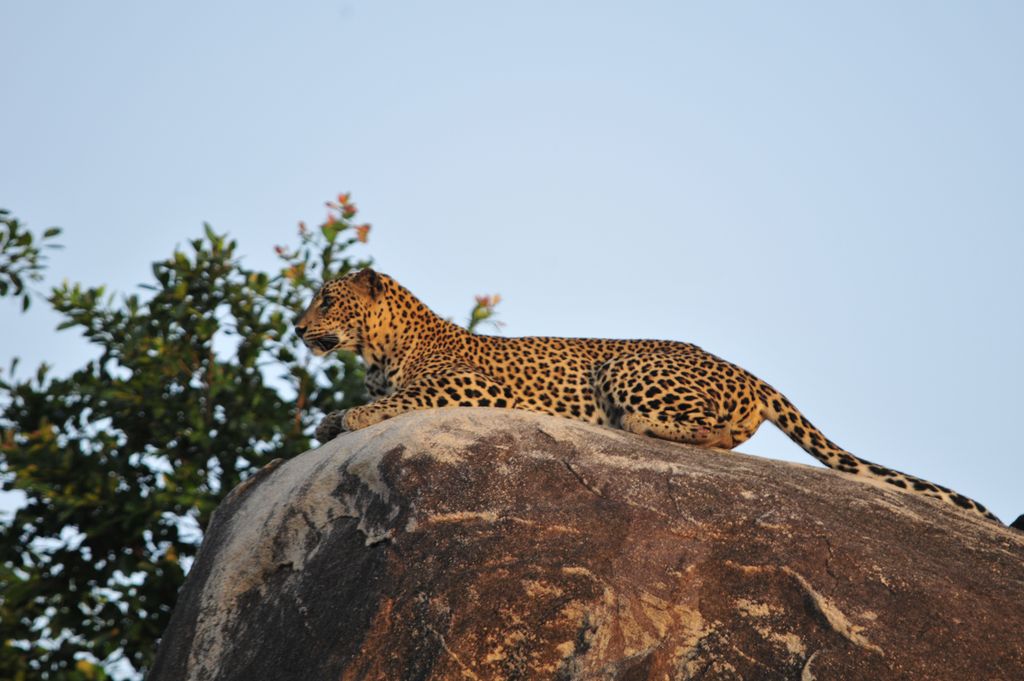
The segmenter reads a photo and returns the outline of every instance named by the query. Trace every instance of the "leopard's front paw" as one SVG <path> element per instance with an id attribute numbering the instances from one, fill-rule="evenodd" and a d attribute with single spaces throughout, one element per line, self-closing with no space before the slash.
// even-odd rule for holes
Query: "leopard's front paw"
<path id="1" fill-rule="evenodd" d="M 315 438 L 321 443 L 326 443 L 346 431 L 344 424 L 344 417 L 348 410 L 338 410 L 330 413 L 322 419 L 315 432 Z"/>

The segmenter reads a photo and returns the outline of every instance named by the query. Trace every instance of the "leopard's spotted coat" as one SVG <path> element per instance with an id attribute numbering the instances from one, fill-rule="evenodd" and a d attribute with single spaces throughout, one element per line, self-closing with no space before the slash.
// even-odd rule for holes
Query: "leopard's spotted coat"
<path id="1" fill-rule="evenodd" d="M 438 316 L 389 276 L 367 270 L 328 282 L 296 322 L 296 331 L 315 353 L 323 355 L 337 349 L 355 350 L 367 364 L 367 384 L 373 402 L 327 416 L 316 432 L 322 442 L 342 432 L 363 428 L 409 410 L 459 406 L 484 406 L 525 409 L 572 418 L 677 442 L 730 449 L 749 439 L 765 419 L 771 421 L 810 454 L 830 468 L 882 482 L 905 491 L 940 499 L 966 511 L 997 520 L 983 505 L 947 488 L 861 459 L 832 443 L 778 391 L 743 369 L 687 343 L 652 340 L 610 340 L 542 337 L 510 338 L 474 335 Z"/>

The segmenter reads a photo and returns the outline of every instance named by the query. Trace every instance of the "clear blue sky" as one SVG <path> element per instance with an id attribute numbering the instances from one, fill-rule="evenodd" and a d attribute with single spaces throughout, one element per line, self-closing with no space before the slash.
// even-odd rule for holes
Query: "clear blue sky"
<path id="1" fill-rule="evenodd" d="M 319 221 L 323 200 L 350 189 L 373 230 L 369 253 L 441 314 L 464 316 L 474 293 L 501 292 L 505 334 L 668 338 L 695 342 L 775 384 L 834 440 L 859 455 L 957 488 L 1011 520 L 1024 510 L 1021 445 L 1024 326 L 1024 4 L 1017 2 L 413 2 L 365 1 L 286 3 L 7 2 L 0 4 L 0 204 L 36 228 L 64 226 L 66 249 L 53 258 L 51 276 L 129 290 L 147 278 L 150 264 L 199 232 L 203 220 L 238 237 L 251 265 L 271 265 L 273 245 L 291 240 L 297 220 Z M 40 309 L 25 317 L 1 300 L 0 365 L 17 355 L 30 367 L 43 360 L 69 371 L 92 353 L 73 333 L 54 333 L 56 318 Z M 808 463 L 811 459 L 768 425 L 741 450 Z"/>

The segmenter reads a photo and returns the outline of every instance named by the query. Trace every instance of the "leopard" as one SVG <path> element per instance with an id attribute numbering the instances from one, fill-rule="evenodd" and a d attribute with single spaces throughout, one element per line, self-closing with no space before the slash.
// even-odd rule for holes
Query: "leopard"
<path id="1" fill-rule="evenodd" d="M 395 279 L 368 267 L 323 283 L 306 310 L 294 319 L 294 331 L 315 356 L 324 356 L 336 351 L 349 351 L 363 358 L 369 403 L 327 414 L 316 429 L 315 436 L 322 444 L 343 433 L 363 429 L 412 410 L 459 407 L 488 407 L 526 410 L 573 419 L 650 437 L 707 448 L 730 450 L 750 439 L 765 420 L 770 421 L 805 451 L 828 468 L 889 488 L 940 500 L 964 512 L 999 523 L 999 519 L 982 504 L 944 486 L 862 459 L 834 444 L 780 392 L 742 368 L 689 343 L 667 340 L 627 340 L 549 337 L 508 337 L 473 333 L 435 313 Z"/>

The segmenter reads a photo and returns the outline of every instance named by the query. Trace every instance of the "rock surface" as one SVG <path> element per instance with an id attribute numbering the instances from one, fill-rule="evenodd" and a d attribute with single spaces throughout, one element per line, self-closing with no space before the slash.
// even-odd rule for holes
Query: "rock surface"
<path id="1" fill-rule="evenodd" d="M 831 471 L 663 442 L 544 415 L 488 409 L 418 411 L 349 435 L 260 473 L 233 491 L 217 511 L 163 640 L 150 681 L 537 679 L 1024 679 L 1024 534 L 969 517 L 939 503 L 864 484 Z"/>

